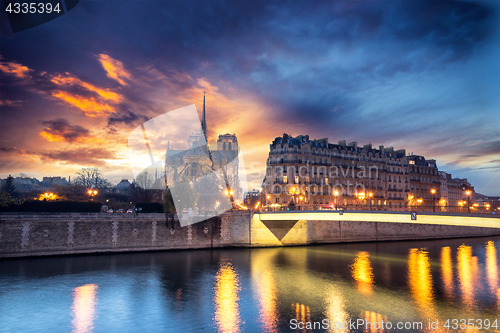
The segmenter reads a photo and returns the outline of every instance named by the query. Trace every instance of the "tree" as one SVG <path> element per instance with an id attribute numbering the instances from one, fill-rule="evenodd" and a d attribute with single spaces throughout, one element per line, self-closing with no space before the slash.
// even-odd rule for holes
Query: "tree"
<path id="1" fill-rule="evenodd" d="M 89 198 L 86 187 L 78 184 L 73 183 L 66 185 L 56 185 L 53 187 L 56 194 L 63 200 L 88 200 Z"/>
<path id="2" fill-rule="evenodd" d="M 6 179 L 4 183 L 1 188 L 2 192 L 4 192 L 8 194 L 8 195 L 12 197 L 15 196 L 16 192 L 16 188 L 13 182 L 13 178 L 10 174 Z"/>
<path id="3" fill-rule="evenodd" d="M 164 190 L 159 188 L 157 180 L 146 170 L 140 173 L 131 185 L 130 192 L 131 197 L 133 201 L 138 202 L 162 202 L 162 195 Z"/>
<path id="4" fill-rule="evenodd" d="M 111 187 L 111 184 L 105 179 L 102 176 L 97 168 L 82 168 L 82 170 L 76 173 L 77 177 L 74 183 L 83 186 L 88 189 L 92 188 L 97 189 L 103 189 Z"/>
<path id="5" fill-rule="evenodd" d="M 170 190 L 168 190 L 164 192 L 163 197 L 163 203 L 164 211 L 165 213 L 174 214 L 176 213 L 176 211 L 172 196 Z"/>
<path id="6" fill-rule="evenodd" d="M 4 191 L 1 191 L 0 194 L 0 206 L 3 207 L 8 207 L 8 206 L 21 204 L 24 201 L 21 199 L 17 199 L 12 197 L 11 195 Z"/>

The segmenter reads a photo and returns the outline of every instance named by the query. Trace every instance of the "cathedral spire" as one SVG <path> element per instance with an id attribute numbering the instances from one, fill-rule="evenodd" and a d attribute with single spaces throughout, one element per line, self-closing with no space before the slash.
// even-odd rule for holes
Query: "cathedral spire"
<path id="1" fill-rule="evenodd" d="M 204 135 L 207 142 L 208 143 L 207 131 L 206 118 L 205 101 L 205 91 L 204 94 L 203 105 L 202 122 L 202 130 Z"/>

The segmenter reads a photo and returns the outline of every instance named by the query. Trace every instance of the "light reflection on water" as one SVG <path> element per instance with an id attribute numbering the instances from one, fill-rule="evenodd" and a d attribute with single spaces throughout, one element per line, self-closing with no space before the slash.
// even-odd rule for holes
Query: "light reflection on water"
<path id="1" fill-rule="evenodd" d="M 370 295 L 372 292 L 372 286 L 374 282 L 371 264 L 369 258 L 369 254 L 365 251 L 361 251 L 357 253 L 357 254 L 353 264 L 351 265 L 352 271 L 352 275 L 353 279 L 357 282 L 357 288 L 359 292 L 366 295 Z"/>
<path id="2" fill-rule="evenodd" d="M 72 308 L 73 314 L 73 333 L 78 333 L 93 332 L 93 325 L 95 317 L 96 296 L 97 290 L 97 285 L 93 284 L 89 284 L 78 287 L 74 289 L 74 300 Z"/>
<path id="3" fill-rule="evenodd" d="M 362 319 L 372 325 L 362 327 L 355 332 L 383 332 L 392 331 L 377 326 L 380 322 L 417 321 L 423 323 L 422 329 L 402 330 L 406 332 L 451 332 L 442 326 L 448 318 L 495 319 L 500 315 L 498 261 L 500 237 L 413 242 L 367 243 L 284 248 L 168 252 L 5 260 L 0 263 L 0 320 L 2 332 L 185 332 L 203 331 L 212 332 L 290 332 L 290 320 L 320 322 L 324 319 L 333 325 L 317 330 L 300 329 L 296 331 L 307 332 L 313 331 L 348 332 L 335 324 Z M 436 330 L 427 326 L 429 321 L 439 321 L 440 327 Z M 466 328 L 462 332 L 478 331 Z"/>
<path id="4" fill-rule="evenodd" d="M 215 305 L 215 316 L 214 318 L 219 332 L 226 333 L 231 333 L 240 332 L 241 321 L 238 306 L 239 308 L 239 292 L 240 288 L 237 274 L 232 266 L 230 262 L 223 262 L 215 278 L 215 293 L 214 297 Z"/>

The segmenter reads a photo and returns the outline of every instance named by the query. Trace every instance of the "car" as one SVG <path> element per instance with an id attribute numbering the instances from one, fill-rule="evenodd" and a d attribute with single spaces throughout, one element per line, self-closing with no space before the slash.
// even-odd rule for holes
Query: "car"
<path id="1" fill-rule="evenodd" d="M 118 208 L 117 213 L 124 213 L 124 210 L 123 209 L 119 209 Z"/>
<path id="2" fill-rule="evenodd" d="M 110 209 L 106 211 L 109 213 L 113 213 L 114 212 L 113 209 Z"/>
<path id="3" fill-rule="evenodd" d="M 132 209 L 128 209 L 126 213 L 133 213 L 133 210 Z"/>

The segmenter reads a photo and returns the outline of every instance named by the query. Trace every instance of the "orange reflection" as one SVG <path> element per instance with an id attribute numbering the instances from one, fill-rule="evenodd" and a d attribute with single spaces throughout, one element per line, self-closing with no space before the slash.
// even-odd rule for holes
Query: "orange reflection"
<path id="1" fill-rule="evenodd" d="M 223 262 L 216 276 L 215 289 L 215 295 L 214 299 L 215 303 L 215 317 L 214 319 L 219 332 L 240 332 L 241 328 L 240 327 L 241 321 L 238 307 L 239 295 L 238 295 L 240 288 L 237 274 L 232 266 L 230 262 Z"/>
<path id="2" fill-rule="evenodd" d="M 417 309 L 423 322 L 431 321 L 435 322 L 437 319 L 440 323 L 442 320 L 438 316 L 434 302 L 434 294 L 429 256 L 427 250 L 414 248 L 409 250 L 408 261 L 408 283 L 411 295 L 417 307 Z M 428 328 L 425 323 L 422 328 L 424 332 L 431 332 L 435 333 L 440 332 L 446 332 L 446 329 L 440 326 L 436 329 Z"/>
<path id="3" fill-rule="evenodd" d="M 444 284 L 444 291 L 447 297 L 451 299 L 453 296 L 454 291 L 453 276 L 453 271 L 451 253 L 451 247 L 443 247 L 441 250 L 441 264 L 442 280 Z"/>
<path id="4" fill-rule="evenodd" d="M 368 311 L 361 310 L 360 318 L 364 319 L 365 322 L 363 331 L 370 333 L 381 333 L 389 331 L 386 327 L 386 323 L 388 322 L 388 317 L 383 315 L 379 313 Z"/>
<path id="5" fill-rule="evenodd" d="M 486 270 L 488 283 L 492 294 L 496 294 L 497 290 L 498 282 L 498 273 L 497 256 L 495 247 L 493 241 L 488 241 L 486 247 Z"/>
<path id="6" fill-rule="evenodd" d="M 432 307 L 433 295 L 432 279 L 430 267 L 428 252 L 422 249 L 416 249 L 414 248 L 410 250 L 408 258 L 408 276 L 410 291 L 415 301 L 420 308 L 424 308 L 428 310 L 431 305 Z"/>
<path id="7" fill-rule="evenodd" d="M 474 277 L 477 272 L 477 258 L 472 256 L 472 250 L 471 246 L 462 245 L 457 249 L 458 275 L 462 297 L 462 302 L 468 307 L 474 306 Z"/>
<path id="8" fill-rule="evenodd" d="M 268 332 L 277 332 L 277 318 L 278 314 L 277 305 L 277 290 L 275 281 L 273 277 L 269 271 L 261 273 L 259 277 L 259 282 L 257 287 L 258 297 L 260 305 L 259 310 L 260 320 L 262 324 L 263 331 Z"/>
<path id="9" fill-rule="evenodd" d="M 311 320 L 310 314 L 310 310 L 309 306 L 305 306 L 304 304 L 297 303 L 293 303 L 292 305 L 292 309 L 295 309 L 295 316 L 294 314 L 295 320 L 296 318 L 298 322 L 310 322 Z"/>
<path id="10" fill-rule="evenodd" d="M 93 284 L 89 284 L 78 287 L 74 289 L 73 297 L 74 297 L 72 308 L 73 314 L 73 319 L 72 323 L 73 327 L 73 331 L 71 332 L 78 333 L 91 332 L 93 329 L 93 323 L 95 319 L 96 293 L 97 289 L 97 285 Z"/>
<path id="11" fill-rule="evenodd" d="M 355 258 L 354 262 L 351 266 L 351 274 L 354 279 L 357 283 L 357 289 L 361 294 L 368 295 L 372 293 L 372 289 L 374 281 L 371 264 L 369 258 L 368 252 L 360 251 Z"/>

